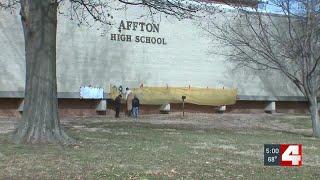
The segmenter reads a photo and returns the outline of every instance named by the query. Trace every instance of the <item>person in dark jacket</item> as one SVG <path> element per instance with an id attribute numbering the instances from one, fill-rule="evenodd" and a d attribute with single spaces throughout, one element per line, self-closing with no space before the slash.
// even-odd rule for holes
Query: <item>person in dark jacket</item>
<path id="1" fill-rule="evenodd" d="M 121 110 L 121 101 L 122 95 L 121 94 L 119 95 L 115 98 L 115 110 L 116 112 L 115 117 L 118 118 L 119 118 L 120 108 Z"/>
<path id="2" fill-rule="evenodd" d="M 132 116 L 135 118 L 137 118 L 139 113 L 139 108 L 140 104 L 139 100 L 136 95 L 135 95 L 132 101 Z"/>

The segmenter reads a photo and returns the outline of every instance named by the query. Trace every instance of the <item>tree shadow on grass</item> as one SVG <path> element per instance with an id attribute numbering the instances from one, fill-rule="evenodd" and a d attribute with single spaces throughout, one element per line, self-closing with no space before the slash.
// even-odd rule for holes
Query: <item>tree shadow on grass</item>
<path id="1" fill-rule="evenodd" d="M 279 130 L 264 128 L 265 129 L 261 129 L 259 130 L 264 130 L 268 131 L 281 133 L 290 135 L 294 135 L 298 137 L 300 136 L 308 138 L 313 138 L 313 135 L 309 133 L 305 132 L 297 132 L 286 130 Z"/>

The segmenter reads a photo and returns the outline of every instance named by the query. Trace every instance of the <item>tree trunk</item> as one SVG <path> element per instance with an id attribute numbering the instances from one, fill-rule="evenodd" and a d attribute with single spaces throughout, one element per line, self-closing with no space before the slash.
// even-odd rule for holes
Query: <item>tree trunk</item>
<path id="1" fill-rule="evenodd" d="M 58 116 L 57 85 L 56 74 L 56 41 L 57 19 L 57 2 L 50 0 L 35 0 L 31 1 L 27 0 L 21 0 L 21 19 L 23 27 L 25 40 L 26 78 L 24 107 L 23 112 L 22 119 L 19 123 L 13 137 L 16 143 L 59 143 L 68 144 L 74 141 L 67 136 L 60 126 L 60 122 Z"/>
<path id="2" fill-rule="evenodd" d="M 320 136 L 320 130 L 319 115 L 317 99 L 317 96 L 315 95 L 310 98 L 309 99 L 309 109 L 311 116 L 313 131 L 313 136 L 319 138 Z"/>

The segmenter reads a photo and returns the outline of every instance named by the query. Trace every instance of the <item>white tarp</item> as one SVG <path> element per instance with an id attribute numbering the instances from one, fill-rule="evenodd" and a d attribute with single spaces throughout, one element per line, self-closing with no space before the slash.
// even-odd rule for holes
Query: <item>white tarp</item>
<path id="1" fill-rule="evenodd" d="M 80 88 L 80 97 L 84 99 L 103 99 L 103 90 L 104 89 L 95 87 L 87 86 L 83 86 L 81 87 Z"/>

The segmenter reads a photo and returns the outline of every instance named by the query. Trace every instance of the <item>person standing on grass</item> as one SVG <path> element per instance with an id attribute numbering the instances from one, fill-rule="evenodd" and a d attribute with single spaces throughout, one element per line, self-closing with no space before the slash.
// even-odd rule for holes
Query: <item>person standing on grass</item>
<path id="1" fill-rule="evenodd" d="M 136 95 L 135 95 L 132 101 L 132 116 L 135 118 L 137 118 L 139 113 L 139 108 L 140 104 L 139 100 Z"/>
<path id="2" fill-rule="evenodd" d="M 130 116 L 132 112 L 132 105 L 131 107 L 133 97 L 132 92 L 127 86 L 125 94 L 126 106 L 125 114 L 128 116 Z"/>
<path id="3" fill-rule="evenodd" d="M 121 110 L 121 101 L 122 95 L 121 94 L 119 95 L 115 98 L 115 110 L 116 112 L 115 117 L 118 118 L 119 118 L 120 108 Z"/>
<path id="4" fill-rule="evenodd" d="M 129 117 L 132 115 L 132 101 L 134 98 L 133 93 L 129 93 L 131 94 L 128 94 L 126 102 L 127 104 L 126 103 L 127 107 L 127 112 L 126 112 Z"/>
<path id="5" fill-rule="evenodd" d="M 125 99 L 127 100 L 129 94 L 133 92 L 127 87 L 126 86 Z"/>

